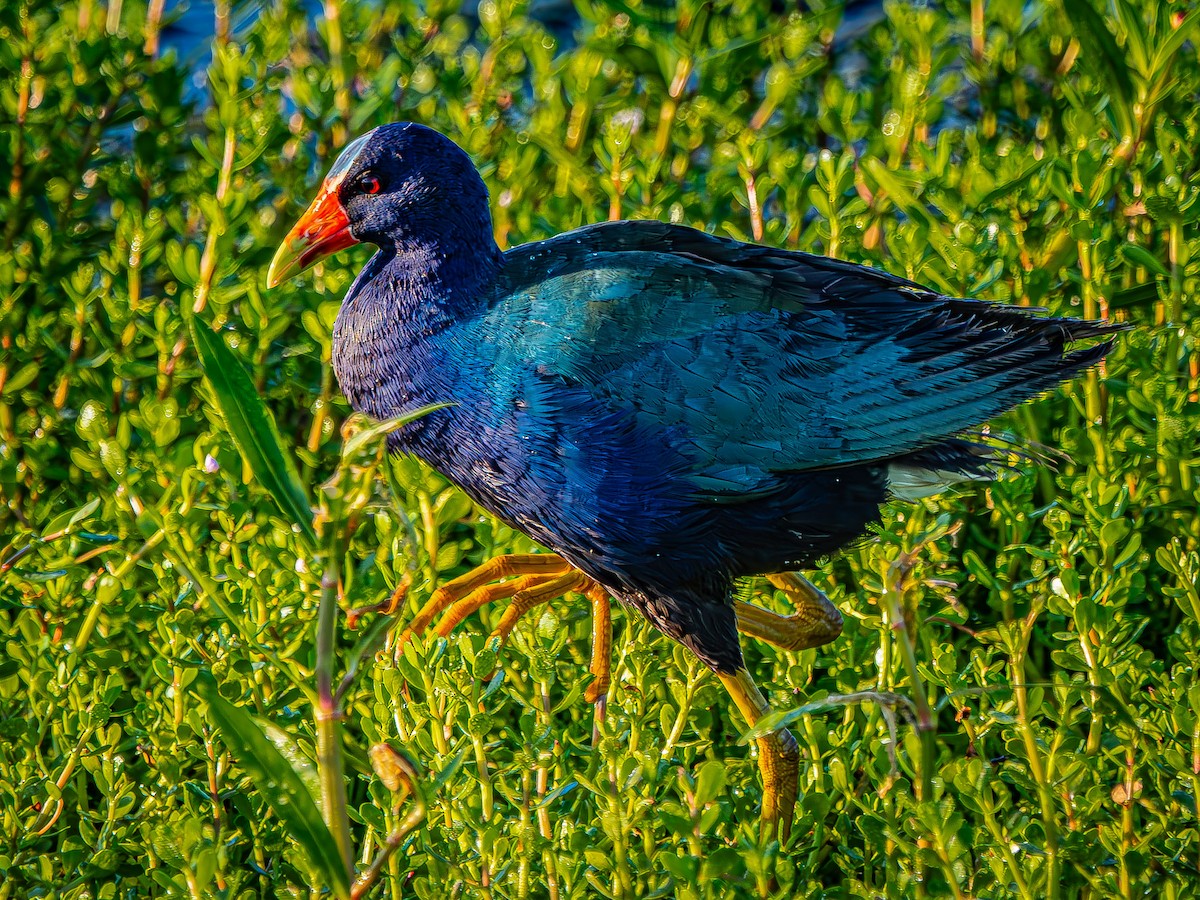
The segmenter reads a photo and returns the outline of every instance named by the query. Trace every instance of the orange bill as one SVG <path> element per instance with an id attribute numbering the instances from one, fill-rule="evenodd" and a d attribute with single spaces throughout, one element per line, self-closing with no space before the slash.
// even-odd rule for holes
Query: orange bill
<path id="1" fill-rule="evenodd" d="M 338 188 L 344 176 L 344 172 L 325 180 L 320 193 L 284 239 L 271 263 L 267 278 L 267 287 L 272 288 L 299 273 L 326 256 L 357 243 L 357 239 L 350 233 L 350 223 L 337 195 Z"/>

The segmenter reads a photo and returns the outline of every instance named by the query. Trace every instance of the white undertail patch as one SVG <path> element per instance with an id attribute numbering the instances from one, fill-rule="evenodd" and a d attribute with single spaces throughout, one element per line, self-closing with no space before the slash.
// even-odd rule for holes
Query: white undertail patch
<path id="1" fill-rule="evenodd" d="M 926 467 L 897 464 L 892 464 L 887 469 L 888 488 L 893 495 L 902 500 L 915 501 L 937 494 L 956 484 L 971 481 L 992 481 L 998 474 L 997 467 L 985 466 L 970 471 L 954 470 L 940 470 Z"/>

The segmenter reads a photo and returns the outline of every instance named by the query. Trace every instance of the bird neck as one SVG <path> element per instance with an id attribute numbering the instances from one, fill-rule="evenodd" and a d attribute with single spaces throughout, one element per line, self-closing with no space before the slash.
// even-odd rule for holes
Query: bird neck
<path id="1" fill-rule="evenodd" d="M 376 418 L 392 417 L 436 400 L 443 400 L 441 380 L 452 377 L 440 347 L 455 325 L 474 318 L 486 305 L 504 258 L 488 233 L 485 242 L 441 241 L 407 238 L 376 254 L 364 268 L 346 295 L 336 320 L 333 337 L 333 362 L 340 386 L 353 408 Z"/>
<path id="2" fill-rule="evenodd" d="M 480 240 L 446 239 L 406 237 L 396 240 L 393 248 L 382 252 L 390 256 L 386 261 L 380 278 L 396 289 L 400 303 L 416 308 L 405 308 L 404 312 L 427 321 L 444 320 L 448 324 L 474 313 L 483 302 L 501 266 L 502 255 L 489 232 L 482 235 Z"/>

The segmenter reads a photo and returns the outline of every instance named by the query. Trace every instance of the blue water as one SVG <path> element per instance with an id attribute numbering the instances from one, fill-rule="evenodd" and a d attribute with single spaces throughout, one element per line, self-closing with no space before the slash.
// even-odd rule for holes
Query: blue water
<path id="1" fill-rule="evenodd" d="M 203 90 L 205 72 L 211 57 L 210 48 L 215 29 L 215 3 L 208 0 L 168 0 L 165 6 L 160 41 L 160 51 L 174 50 L 194 73 L 192 91 Z M 582 22 L 572 0 L 533 0 L 529 9 L 529 16 L 539 22 L 556 37 L 560 51 L 568 49 L 575 44 L 574 34 Z M 834 39 L 834 53 L 846 48 L 884 18 L 883 0 L 847 0 L 842 19 Z M 231 19 L 231 30 L 234 38 L 245 33 L 258 18 L 263 5 L 256 3 L 234 3 Z M 323 3 L 318 0 L 300 0 L 314 28 L 324 13 Z M 465 0 L 460 13 L 478 24 L 477 8 L 479 0 Z M 777 11 L 783 15 L 791 4 L 776 2 Z"/>

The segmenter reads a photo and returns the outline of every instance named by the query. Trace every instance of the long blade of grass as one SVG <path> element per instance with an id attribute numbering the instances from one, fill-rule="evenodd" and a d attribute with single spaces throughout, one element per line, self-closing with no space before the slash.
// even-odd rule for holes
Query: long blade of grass
<path id="1" fill-rule="evenodd" d="M 219 695 L 215 680 L 206 672 L 193 682 L 198 693 L 208 703 L 210 717 L 238 762 L 249 775 L 272 810 L 286 826 L 289 833 L 302 847 L 314 868 L 339 900 L 350 900 L 350 874 L 343 863 L 336 844 L 305 782 L 280 751 L 248 713 L 230 703 Z"/>
<path id="2" fill-rule="evenodd" d="M 300 480 L 292 457 L 286 452 L 273 416 L 260 398 L 242 364 L 213 329 L 193 319 L 191 331 L 206 376 L 214 391 L 214 395 L 228 426 L 230 434 L 257 479 L 272 497 L 286 518 L 297 526 L 311 547 L 317 546 L 311 505 Z"/>

